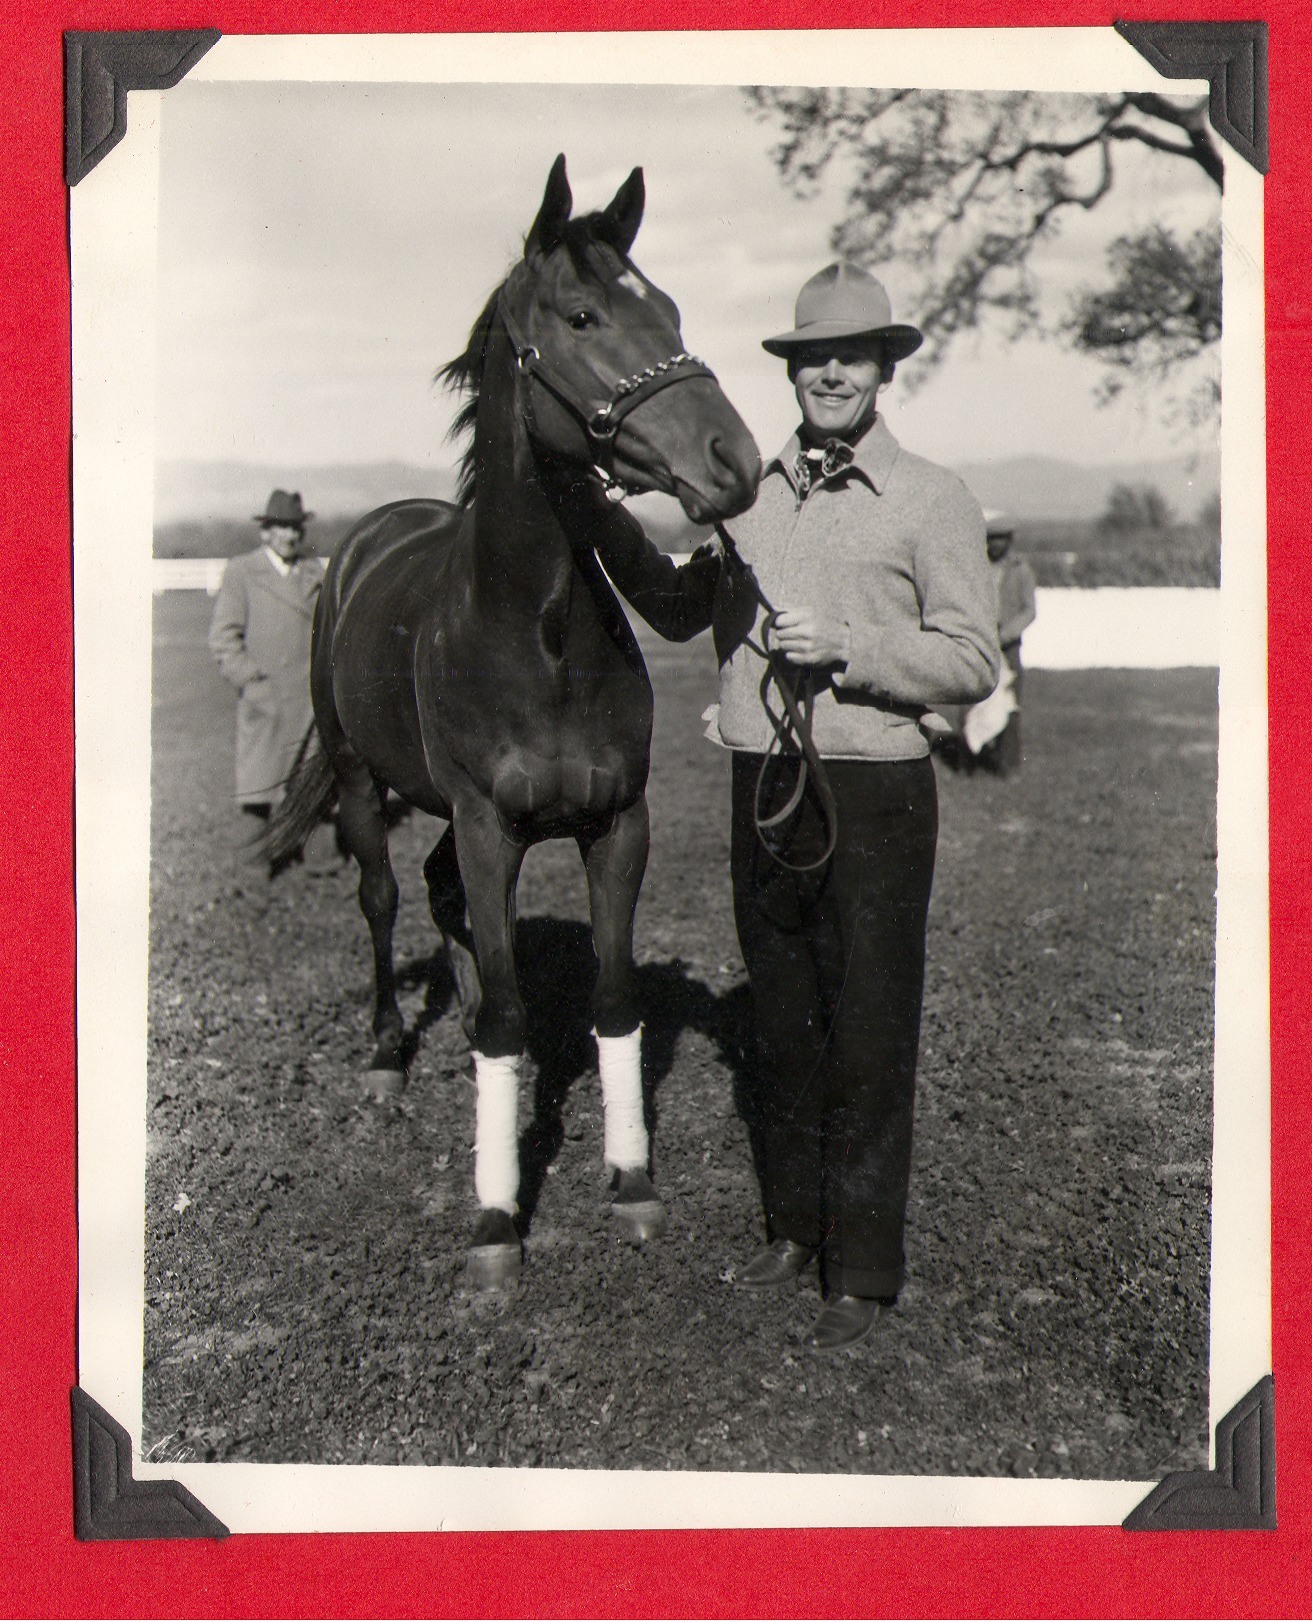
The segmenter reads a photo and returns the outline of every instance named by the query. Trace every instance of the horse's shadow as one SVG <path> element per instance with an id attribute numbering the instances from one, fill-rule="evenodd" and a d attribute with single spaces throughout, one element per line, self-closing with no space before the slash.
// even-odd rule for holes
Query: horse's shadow
<path id="1" fill-rule="evenodd" d="M 531 916 L 516 923 L 516 954 L 520 984 L 528 1015 L 526 1046 L 534 1074 L 533 1113 L 519 1140 L 521 1225 L 530 1224 L 549 1171 L 565 1141 L 565 1106 L 575 1082 L 596 1071 L 596 1049 L 591 1034 L 591 995 L 598 968 L 589 927 L 580 921 Z M 637 997 L 643 1020 L 643 1079 L 646 1122 L 653 1145 L 659 1141 L 659 1091 L 672 1069 L 680 1034 L 691 1029 L 710 1039 L 732 1078 L 734 1103 L 748 1130 L 753 1157 L 759 1169 L 759 1134 L 751 1108 L 750 1069 L 750 995 L 744 983 L 718 994 L 677 960 L 639 965 L 635 971 Z M 406 1035 L 403 1057 L 408 1068 L 428 1030 L 455 1005 L 455 989 L 444 951 L 439 949 L 431 960 L 416 960 L 398 970 L 398 986 L 426 985 L 424 1005 Z"/>

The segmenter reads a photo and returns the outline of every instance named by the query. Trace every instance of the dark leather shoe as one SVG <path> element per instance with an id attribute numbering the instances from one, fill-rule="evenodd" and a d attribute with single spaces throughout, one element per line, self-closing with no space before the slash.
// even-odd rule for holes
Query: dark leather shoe
<path id="1" fill-rule="evenodd" d="M 817 1254 L 816 1249 L 787 1239 L 777 1239 L 755 1256 L 736 1279 L 737 1286 L 748 1289 L 765 1289 L 779 1287 L 795 1279 Z"/>
<path id="2" fill-rule="evenodd" d="M 871 1333 L 879 1312 L 880 1303 L 874 1299 L 838 1294 L 830 1298 L 823 1306 L 810 1332 L 802 1342 L 806 1350 L 815 1353 L 837 1352 L 860 1343 Z"/>

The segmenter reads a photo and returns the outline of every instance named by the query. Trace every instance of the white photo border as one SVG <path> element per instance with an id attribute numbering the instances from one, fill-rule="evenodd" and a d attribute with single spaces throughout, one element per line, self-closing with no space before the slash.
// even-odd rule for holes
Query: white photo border
<path id="1" fill-rule="evenodd" d="M 130 1432 L 138 1477 L 179 1480 L 235 1532 L 1120 1524 L 1154 1483 L 970 1478 L 523 1470 L 446 1467 L 141 1463 L 150 793 L 151 570 L 155 441 L 155 292 L 161 92 L 131 92 L 125 140 L 72 191 L 76 816 L 77 820 L 80 1385 Z M 1209 1429 L 1271 1369 L 1265 471 L 1262 177 L 1227 148 L 1223 224 L 1225 291 L 1217 932 Z M 224 36 L 191 73 L 193 81 L 542 82 L 879 85 L 1065 91 L 1163 89 L 1165 81 L 1111 28 L 510 35 Z M 1204 81 L 1182 81 L 1171 90 L 1199 94 Z"/>

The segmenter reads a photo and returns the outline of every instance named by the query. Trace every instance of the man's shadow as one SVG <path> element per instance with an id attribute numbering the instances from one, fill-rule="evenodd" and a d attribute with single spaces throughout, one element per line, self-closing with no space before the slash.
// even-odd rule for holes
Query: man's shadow
<path id="1" fill-rule="evenodd" d="M 591 997 L 598 967 L 588 924 L 551 917 L 530 917 L 516 922 L 516 956 L 520 985 L 528 1014 L 527 1051 L 535 1074 L 532 1116 L 520 1137 L 520 1221 L 525 1229 L 531 1222 L 549 1171 L 565 1141 L 565 1107 L 574 1083 L 597 1070 L 596 1046 L 591 1034 Z M 672 1070 L 680 1034 L 691 1029 L 713 1041 L 718 1058 L 730 1072 L 735 1108 L 747 1127 L 754 1164 L 760 1170 L 760 1129 L 751 1107 L 751 1022 L 749 989 L 741 982 L 719 995 L 677 960 L 639 965 L 635 970 L 637 998 L 643 1021 L 643 1079 L 645 1120 L 653 1145 L 658 1141 L 660 1088 Z M 423 1008 L 406 1035 L 402 1056 L 408 1068 L 426 1032 L 455 1005 L 455 988 L 443 949 L 430 958 L 398 967 L 397 987 L 427 985 Z"/>

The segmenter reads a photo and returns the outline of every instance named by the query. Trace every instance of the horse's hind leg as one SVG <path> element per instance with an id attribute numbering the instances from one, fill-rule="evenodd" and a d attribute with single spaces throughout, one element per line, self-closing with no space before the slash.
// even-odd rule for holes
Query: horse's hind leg
<path id="1" fill-rule="evenodd" d="M 462 1024 L 467 1038 L 474 1046 L 475 1028 L 482 995 L 473 937 L 468 924 L 466 894 L 459 870 L 453 827 L 448 827 L 427 858 L 423 870 L 428 891 L 431 914 L 445 946 L 460 1006 Z"/>
<path id="2" fill-rule="evenodd" d="M 365 1079 L 370 1092 L 380 1102 L 395 1096 L 405 1084 L 405 1067 L 403 1055 L 404 1023 L 396 1000 L 393 958 L 393 931 L 400 894 L 390 865 L 385 816 L 385 791 L 363 764 L 352 762 L 348 767 L 338 766 L 339 784 L 338 820 L 342 841 L 360 865 L 359 902 L 370 930 L 374 956 L 375 996 L 372 1029 L 377 1043 Z"/>
<path id="3" fill-rule="evenodd" d="M 633 921 L 649 850 L 649 815 L 644 797 L 618 815 L 605 836 L 578 842 L 587 872 L 594 942 L 600 967 L 593 1002 L 604 1113 L 604 1156 L 616 1176 L 611 1211 L 628 1236 L 640 1242 L 663 1233 L 667 1216 L 649 1176 L 649 1146 L 642 1089 L 641 1034 L 633 975 Z"/>

